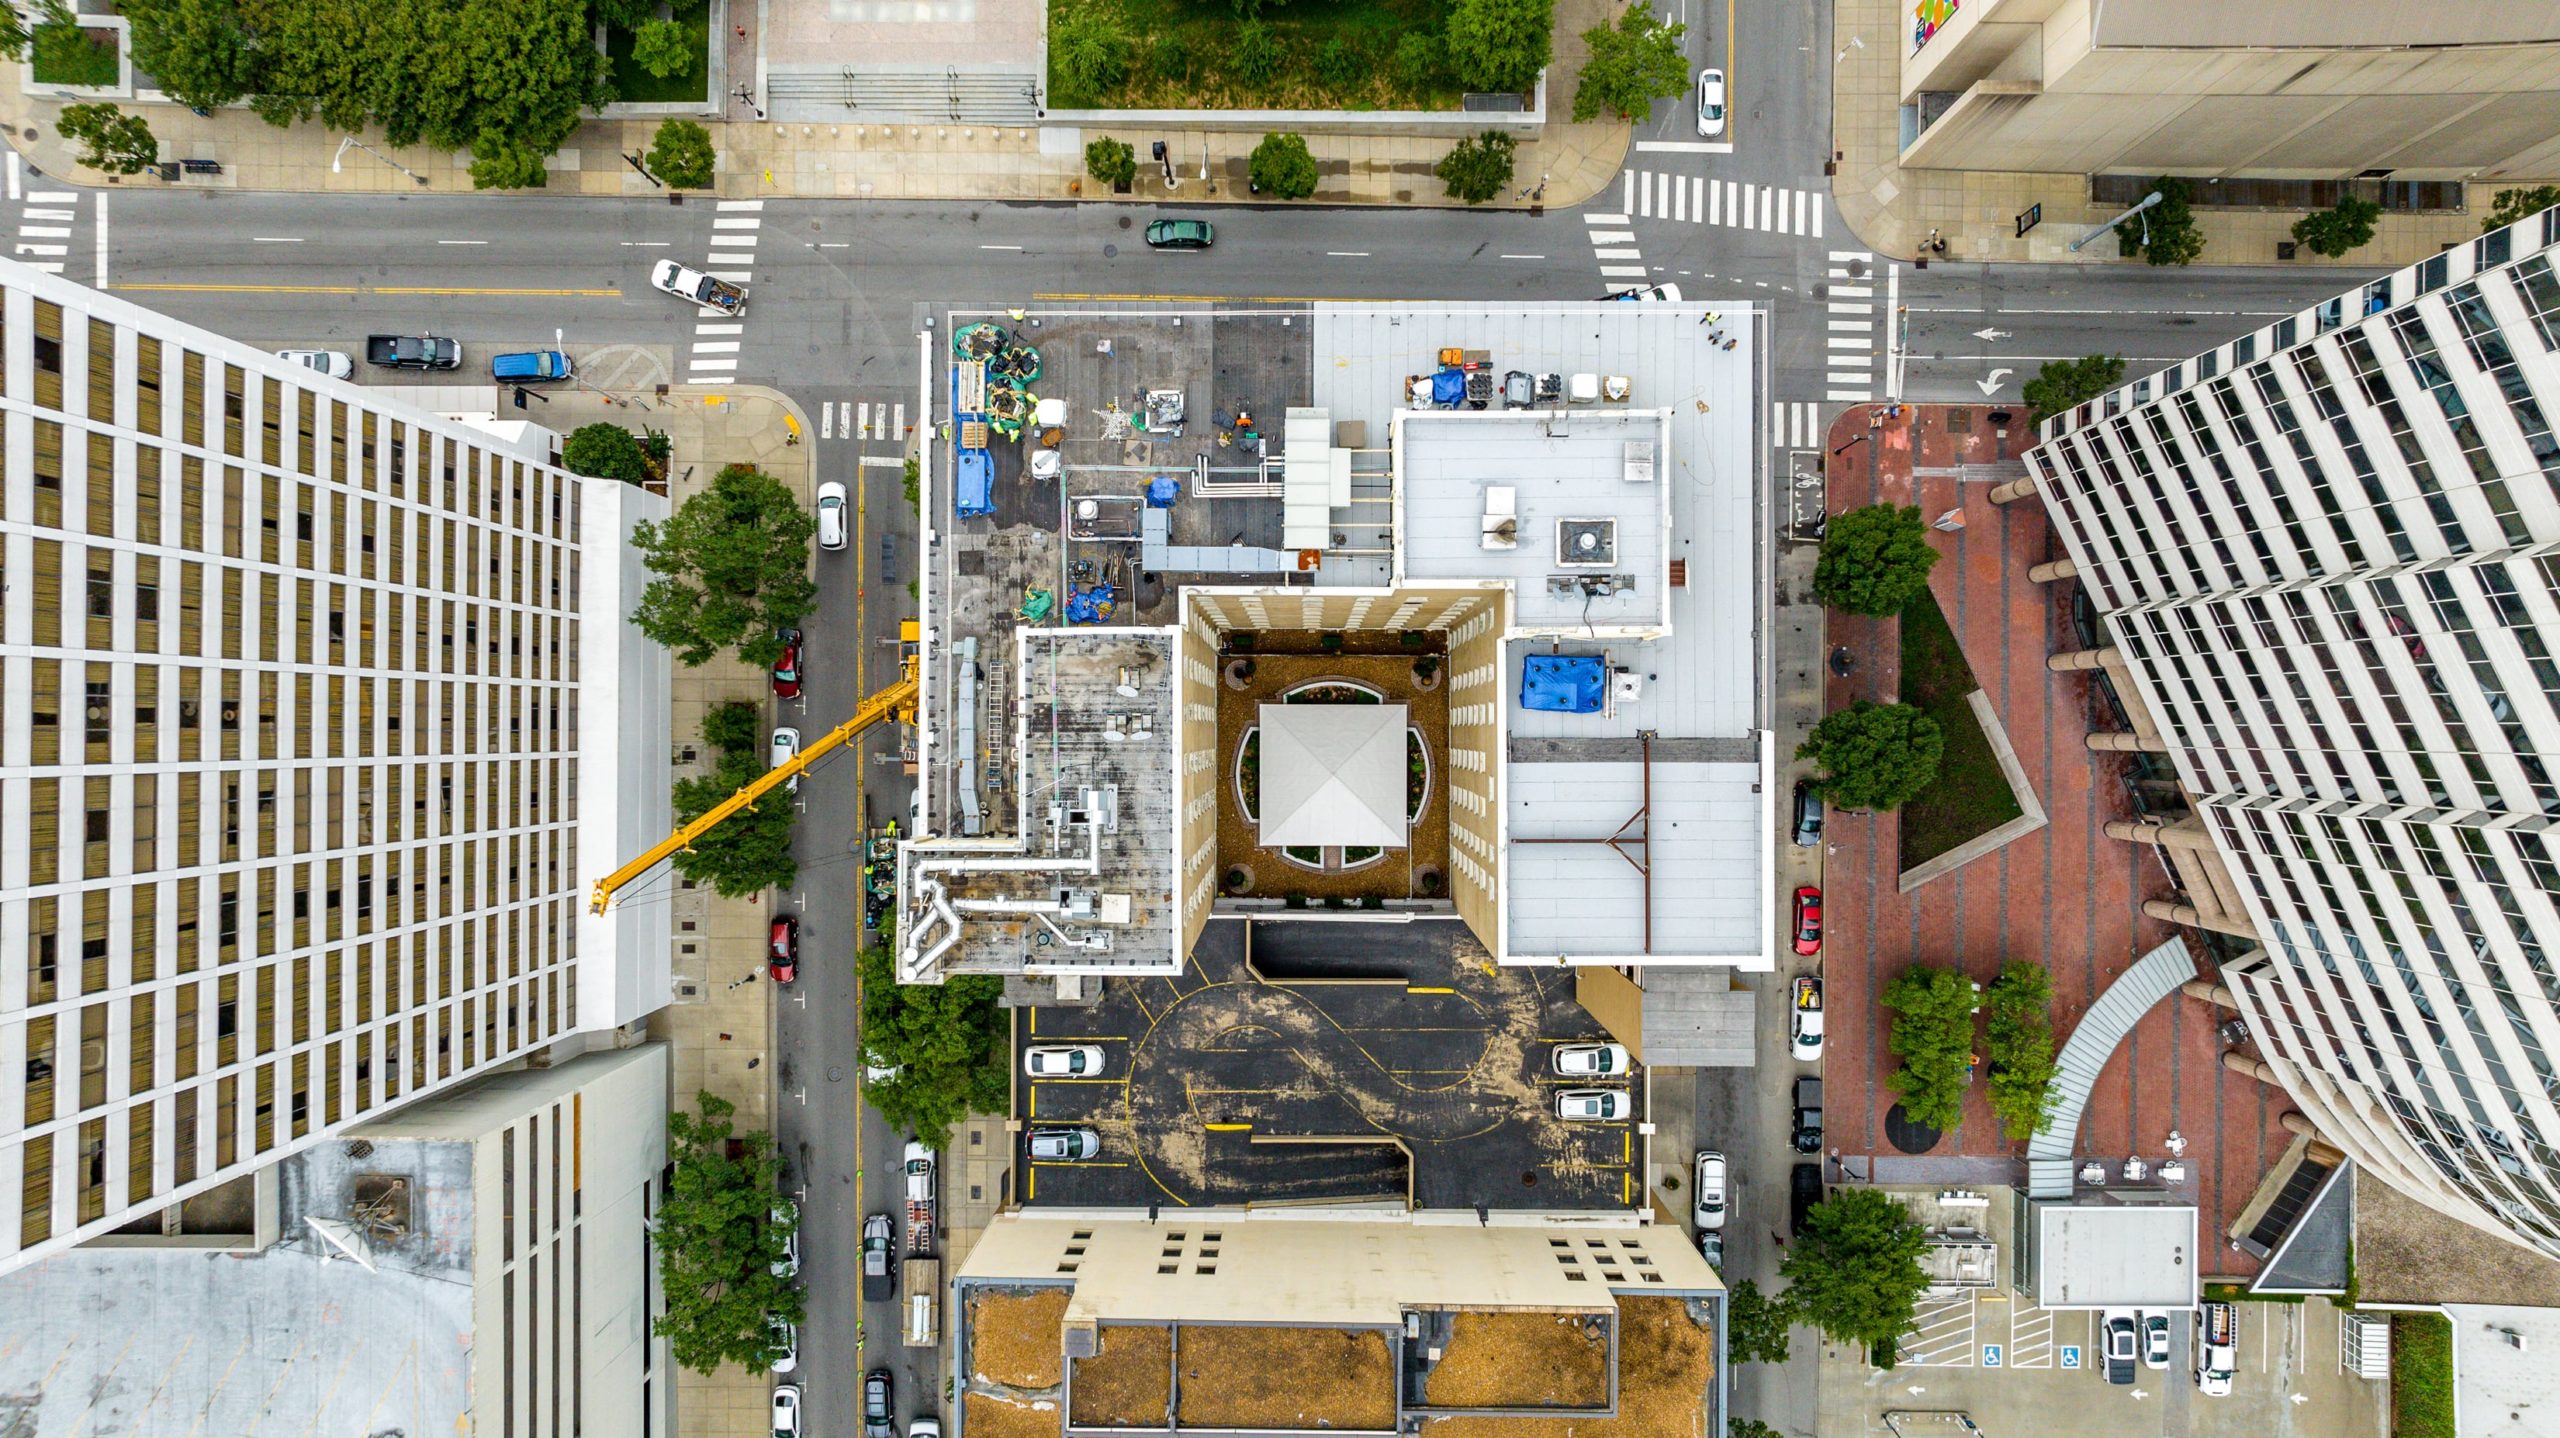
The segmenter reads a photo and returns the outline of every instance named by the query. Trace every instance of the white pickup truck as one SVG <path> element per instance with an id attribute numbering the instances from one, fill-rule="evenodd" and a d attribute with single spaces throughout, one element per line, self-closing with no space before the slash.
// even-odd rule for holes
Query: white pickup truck
<path id="1" fill-rule="evenodd" d="M 651 273 L 653 287 L 707 309 L 728 315 L 743 315 L 747 301 L 747 292 L 744 287 L 683 265 L 671 259 L 657 261 Z"/>

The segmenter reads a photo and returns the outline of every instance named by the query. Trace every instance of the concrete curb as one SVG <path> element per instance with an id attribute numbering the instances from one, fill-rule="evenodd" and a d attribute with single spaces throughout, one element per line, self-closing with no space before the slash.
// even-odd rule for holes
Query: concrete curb
<path id="1" fill-rule="evenodd" d="M 1966 697 L 1994 752 L 1995 758 L 2023 811 L 2020 817 L 1898 875 L 1897 890 L 1905 894 L 1995 851 L 2013 841 L 2046 826 L 2048 817 L 2026 776 L 2003 726 L 1983 691 L 1977 688 Z"/>

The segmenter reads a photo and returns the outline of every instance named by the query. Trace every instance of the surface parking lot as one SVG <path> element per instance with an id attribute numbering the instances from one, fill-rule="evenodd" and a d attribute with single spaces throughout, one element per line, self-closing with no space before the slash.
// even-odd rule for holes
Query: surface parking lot
<path id="1" fill-rule="evenodd" d="M 1015 1115 L 1025 1128 L 1092 1127 L 1104 1141 L 1096 1160 L 1034 1163 L 1018 1152 L 1019 1194 L 1029 1205 L 1223 1205 L 1390 1200 L 1425 1208 L 1627 1209 L 1641 1201 L 1644 1072 L 1605 1085 L 1632 1089 L 1629 1121 L 1566 1123 L 1555 1116 L 1555 1092 L 1589 1083 L 1552 1074 L 1555 1045 L 1606 1036 L 1574 999 L 1570 972 L 1500 968 L 1456 922 L 1372 923 L 1213 920 L 1178 978 L 1105 979 L 1097 1004 L 1026 1009 L 1016 1015 L 1016 1045 L 1091 1043 L 1105 1056 L 1099 1076 L 1030 1080 L 1016 1062 Z"/>

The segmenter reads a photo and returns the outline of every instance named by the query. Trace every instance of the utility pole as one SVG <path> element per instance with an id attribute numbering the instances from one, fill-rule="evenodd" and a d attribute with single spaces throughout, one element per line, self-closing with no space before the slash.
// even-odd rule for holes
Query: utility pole
<path id="1" fill-rule="evenodd" d="M 2110 232 L 2118 225 L 2139 215 L 2163 202 L 2164 196 L 2161 191 L 2155 190 L 2145 196 L 2141 201 L 2091 230 L 2070 244 L 2068 249 L 2074 254 L 2102 234 Z M 2144 233 L 2147 242 L 2147 220 L 2144 221 Z"/>

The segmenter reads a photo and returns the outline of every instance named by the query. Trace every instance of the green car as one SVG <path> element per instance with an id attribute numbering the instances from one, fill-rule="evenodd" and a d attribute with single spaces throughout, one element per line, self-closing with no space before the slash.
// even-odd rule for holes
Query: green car
<path id="1" fill-rule="evenodd" d="M 1153 248 L 1204 250 L 1214 243 L 1214 227 L 1206 221 L 1190 219 L 1162 219 L 1150 223 L 1145 233 L 1146 243 Z"/>

